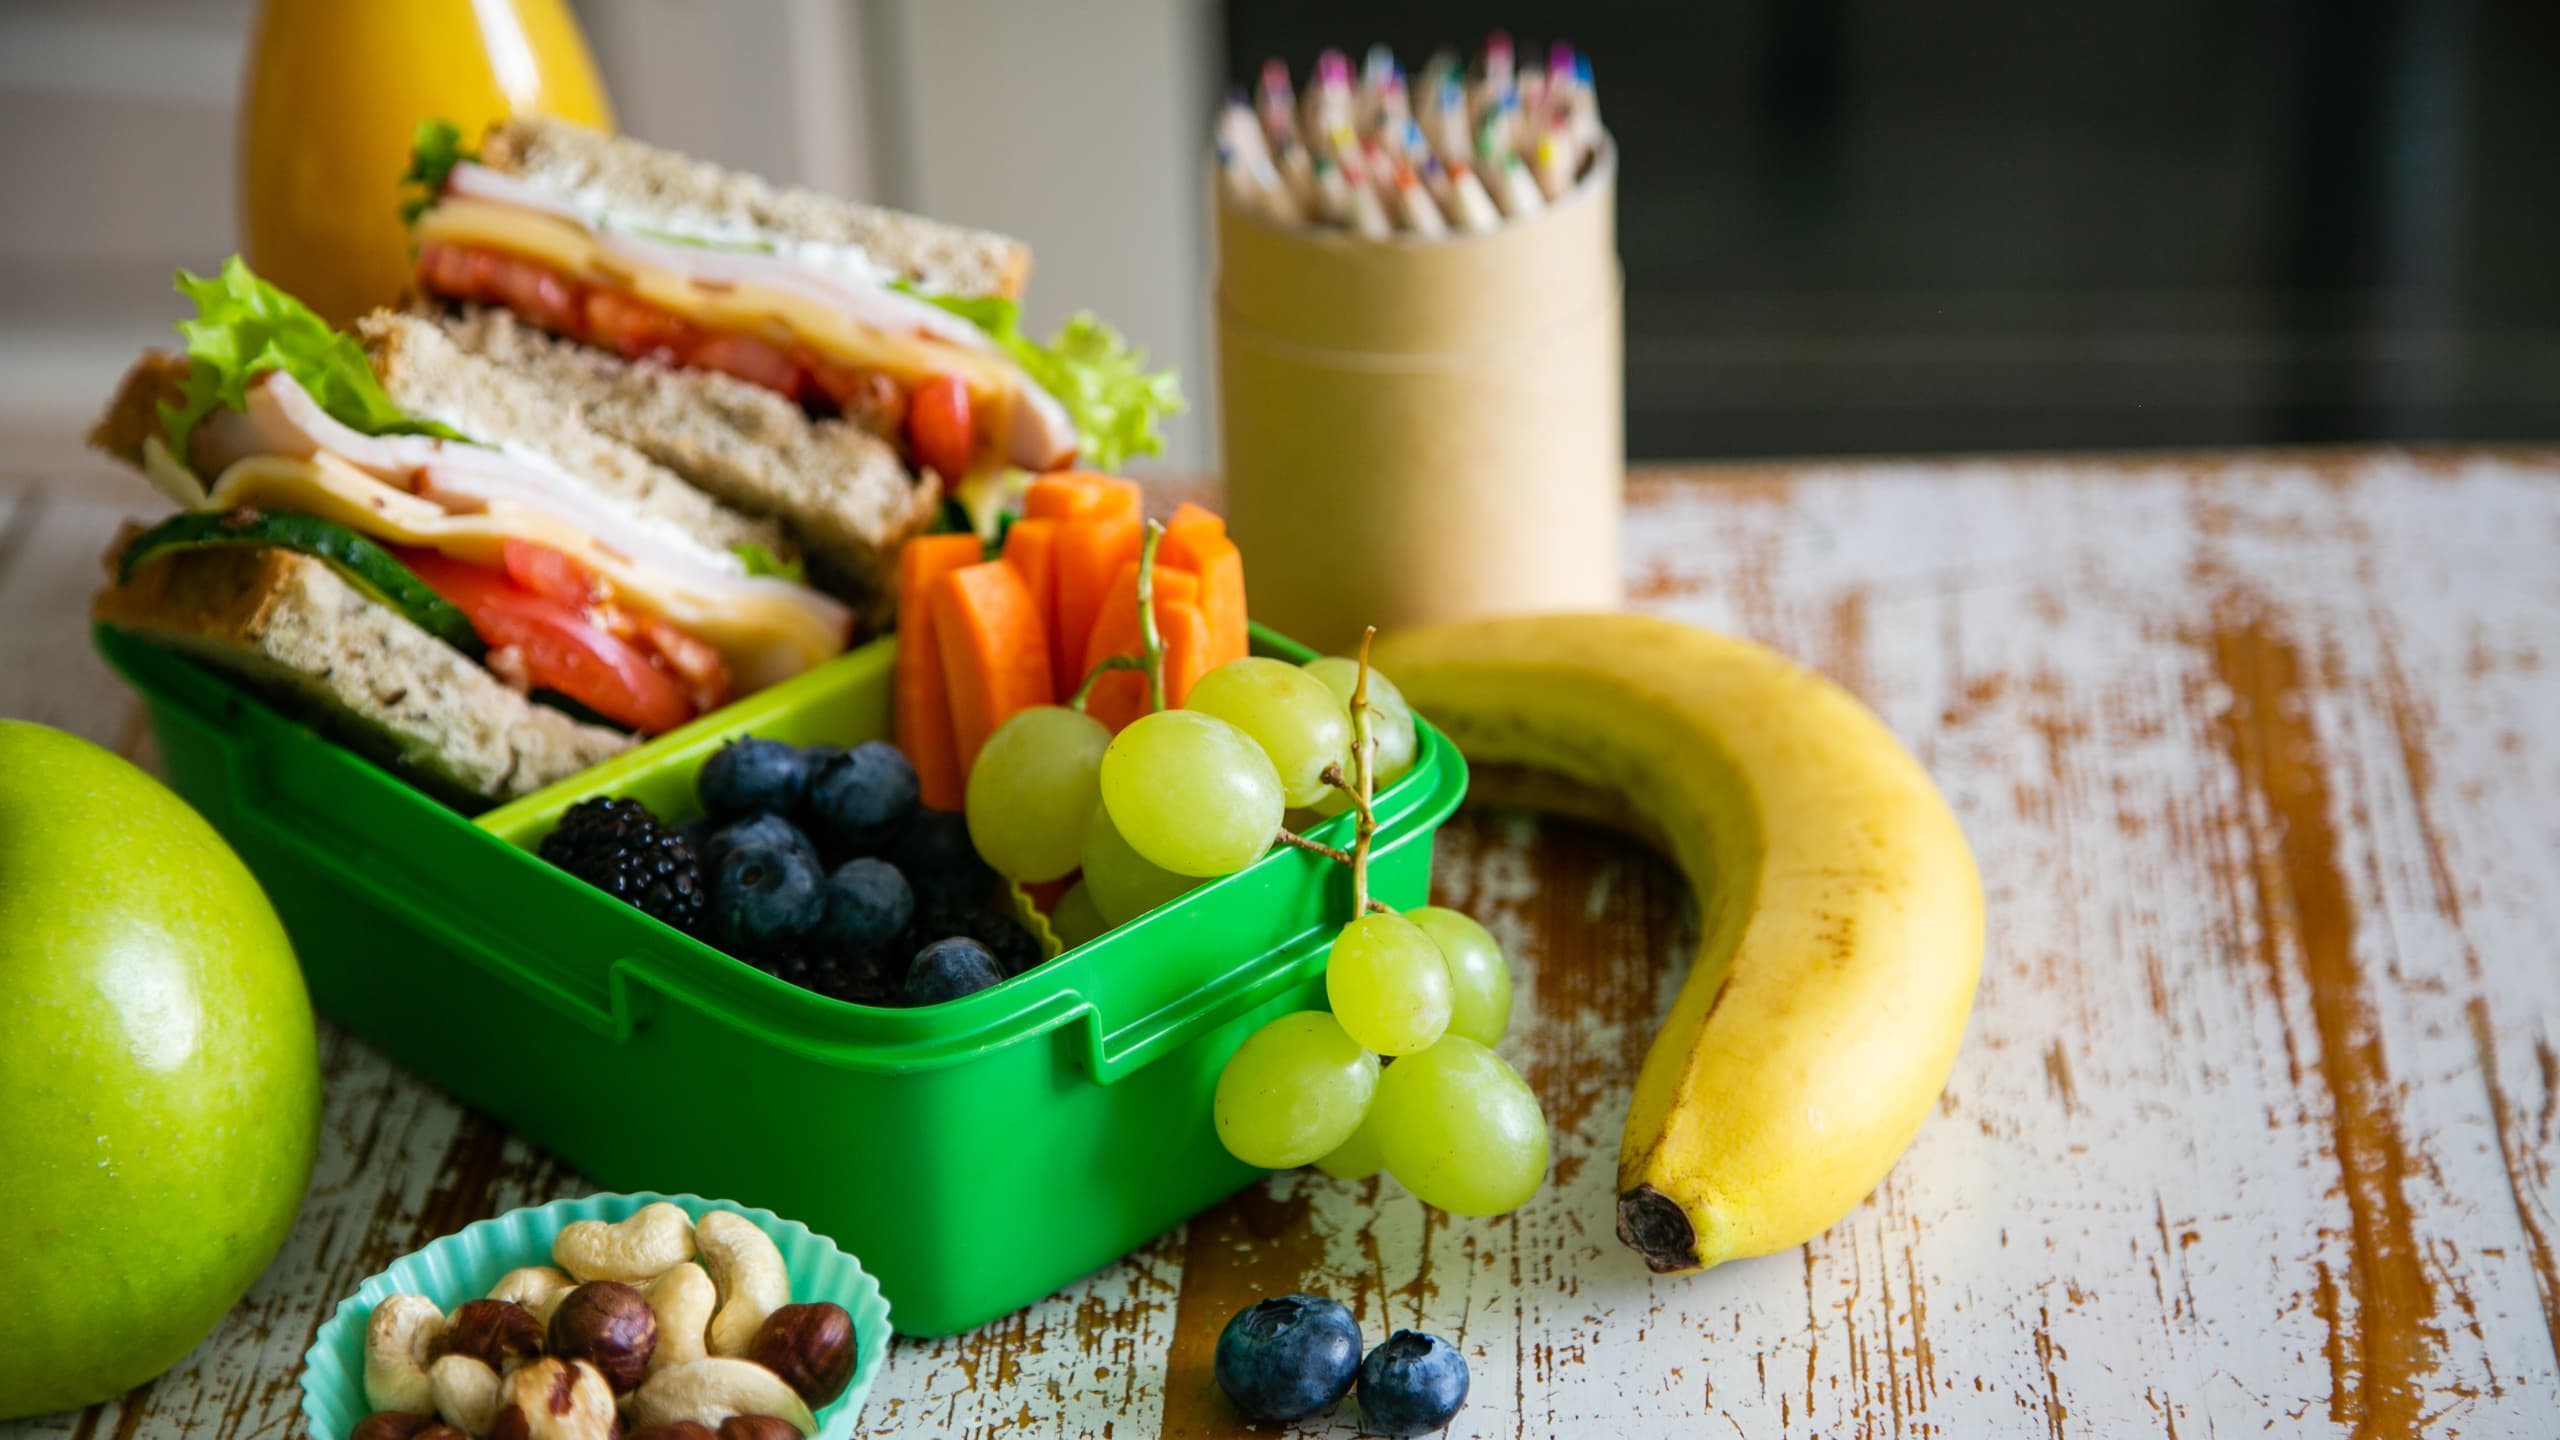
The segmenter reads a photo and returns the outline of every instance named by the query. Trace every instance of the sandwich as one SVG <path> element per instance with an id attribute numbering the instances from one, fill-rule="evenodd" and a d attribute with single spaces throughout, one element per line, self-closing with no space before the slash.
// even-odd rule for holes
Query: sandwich
<path id="1" fill-rule="evenodd" d="M 844 650 L 856 625 L 852 609 L 797 579 L 797 554 L 780 524 L 729 507 L 557 403 L 524 375 L 463 349 L 431 321 L 379 311 L 342 334 L 233 257 L 214 278 L 178 277 L 199 315 L 179 325 L 185 352 L 148 354 L 127 376 L 91 441 L 138 467 L 181 513 L 120 537 L 93 614 L 100 622 L 183 648 L 292 702 L 350 742 L 458 805 L 480 805 L 525 795 L 742 695 L 800 674 Z"/>
<path id="2" fill-rule="evenodd" d="M 502 120 L 469 152 L 452 126 L 421 125 L 409 175 L 418 294 L 448 317 L 459 342 L 572 381 L 586 418 L 733 503 L 780 517 L 833 570 L 833 537 L 812 519 L 806 496 L 787 496 L 682 440 L 642 392 L 677 374 L 725 377 L 702 392 L 705 405 L 738 405 L 738 381 L 805 413 L 811 440 L 839 458 L 827 477 L 867 495 L 883 489 L 891 465 L 937 478 L 947 494 L 1011 470 L 1040 472 L 1075 464 L 1104 469 L 1161 449 L 1160 421 L 1182 405 L 1172 374 L 1146 370 L 1143 356 L 1090 314 L 1077 315 L 1044 344 L 1020 332 L 1019 303 L 1032 258 L 1021 241 L 795 189 L 545 117 Z M 879 443 L 884 460 L 871 461 L 847 431 Z M 513 322 L 491 324 L 481 310 L 505 310 Z"/>

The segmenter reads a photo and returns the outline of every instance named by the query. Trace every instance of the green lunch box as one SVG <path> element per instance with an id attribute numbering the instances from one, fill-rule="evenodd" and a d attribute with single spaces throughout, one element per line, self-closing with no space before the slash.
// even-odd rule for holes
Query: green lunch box
<path id="1" fill-rule="evenodd" d="M 267 706 L 248 689 L 182 655 L 101 627 L 95 643 L 144 698 L 170 784 L 214 824 L 255 872 L 289 929 L 318 1007 L 416 1072 L 572 1162 L 606 1189 L 718 1194 L 798 1220 L 837 1241 L 878 1277 L 901 1333 L 947 1335 L 1013 1311 L 1125 1254 L 1258 1177 L 1215 1138 L 1210 1109 L 1219 1069 L 1247 1034 L 1279 1013 L 1319 1006 L 1329 936 L 1350 916 L 1347 869 L 1288 847 L 1014 979 L 958 1001 L 916 1010 L 868 1008 L 807 993 L 571 879 L 531 852 L 568 806 L 593 795 L 633 796 L 672 822 L 692 818 L 696 767 L 736 735 L 846 744 L 889 734 L 894 640 L 881 640 L 532 796 L 470 820 Z M 1433 832 L 1461 800 L 1467 776 L 1455 748 L 1425 724 L 1415 767 L 1379 797 L 1372 889 L 1399 908 L 1426 902 Z M 1257 628 L 1258 651 L 1298 661 L 1310 652 Z M 1343 815 L 1313 833 L 1347 847 L 1352 819 Z"/>

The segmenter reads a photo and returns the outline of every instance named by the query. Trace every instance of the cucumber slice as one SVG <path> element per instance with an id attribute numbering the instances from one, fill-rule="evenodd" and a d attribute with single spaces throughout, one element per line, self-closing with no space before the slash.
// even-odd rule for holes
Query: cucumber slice
<path id="1" fill-rule="evenodd" d="M 374 541 L 333 521 L 301 513 L 235 510 L 184 512 L 137 535 L 124 548 L 119 559 L 119 582 L 127 581 L 152 559 L 174 551 L 212 546 L 269 546 L 307 555 L 327 564 L 358 589 L 476 661 L 484 659 L 486 646 L 463 614 Z"/>

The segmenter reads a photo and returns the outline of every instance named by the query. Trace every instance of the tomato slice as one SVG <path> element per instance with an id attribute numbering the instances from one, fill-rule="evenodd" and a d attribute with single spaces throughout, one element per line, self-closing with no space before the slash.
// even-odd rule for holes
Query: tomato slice
<path id="1" fill-rule="evenodd" d="M 502 564 L 505 575 L 521 588 L 582 612 L 604 598 L 594 578 L 572 558 L 554 548 L 512 538 L 502 541 Z"/>
<path id="2" fill-rule="evenodd" d="M 695 367 L 722 372 L 797 400 L 803 396 L 805 373 L 783 348 L 751 336 L 731 334 L 715 334 L 696 343 L 685 360 Z"/>
<path id="3" fill-rule="evenodd" d="M 488 646 L 516 650 L 530 686 L 556 691 L 614 722 L 654 736 L 692 719 L 694 710 L 685 682 L 654 665 L 643 650 L 592 625 L 579 608 L 516 583 L 505 568 L 472 565 L 432 551 L 405 548 L 394 551 L 400 561 L 464 614 Z M 542 547 L 525 546 L 531 565 L 543 564 L 529 555 Z"/>
<path id="4" fill-rule="evenodd" d="M 909 398 L 907 425 L 910 450 L 918 462 L 937 471 L 948 484 L 958 481 L 966 472 L 975 447 L 970 398 L 963 380 L 954 374 L 936 375 L 914 389 Z"/>
<path id="5" fill-rule="evenodd" d="M 608 289 L 593 290 L 586 298 L 585 318 L 590 340 L 613 349 L 628 359 L 654 358 L 669 363 L 679 363 L 700 339 L 696 328 L 680 317 L 637 298 Z"/>

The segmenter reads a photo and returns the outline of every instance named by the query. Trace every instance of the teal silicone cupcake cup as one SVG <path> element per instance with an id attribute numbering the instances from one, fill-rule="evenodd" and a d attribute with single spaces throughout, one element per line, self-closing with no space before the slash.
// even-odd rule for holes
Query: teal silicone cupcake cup
<path id="1" fill-rule="evenodd" d="M 594 1195 L 517 1210 L 469 1225 L 395 1261 L 340 1303 L 304 1357 L 301 1385 L 311 1440 L 344 1440 L 369 1412 L 363 1382 L 365 1333 L 375 1304 L 394 1294 L 422 1294 L 448 1313 L 465 1301 L 484 1296 L 508 1270 L 551 1263 L 551 1243 L 561 1228 L 579 1220 L 618 1222 L 650 1203 L 670 1201 L 697 1219 L 715 1208 L 732 1211 L 754 1223 L 774 1241 L 786 1264 L 792 1303 L 834 1302 L 850 1313 L 856 1337 L 857 1362 L 845 1394 L 816 1412 L 817 1440 L 848 1440 L 892 1338 L 887 1304 L 877 1283 L 856 1260 L 825 1237 L 767 1210 L 687 1195 L 628 1193 Z"/>

